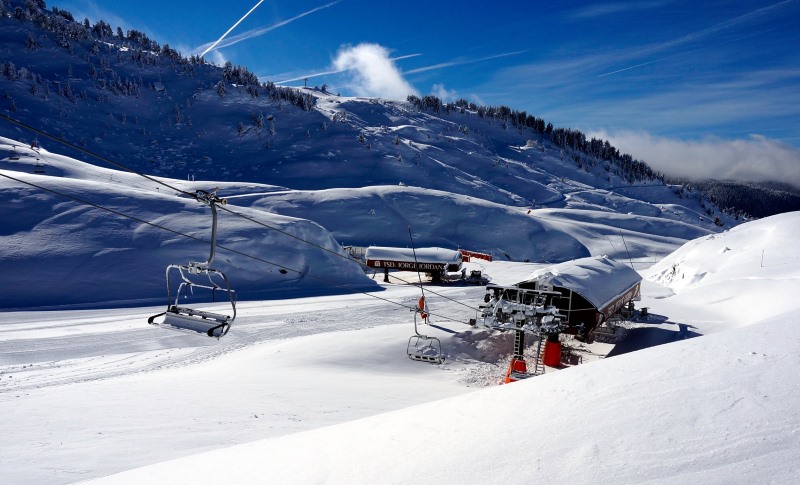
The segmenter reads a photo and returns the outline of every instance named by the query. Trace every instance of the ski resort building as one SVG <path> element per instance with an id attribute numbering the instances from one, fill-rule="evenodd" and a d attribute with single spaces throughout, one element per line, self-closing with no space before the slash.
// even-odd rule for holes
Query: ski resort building
<path id="1" fill-rule="evenodd" d="M 470 321 L 475 325 L 502 331 L 512 330 L 515 334 L 513 355 L 504 382 L 509 383 L 543 373 L 546 366 L 557 367 L 562 363 L 561 334 L 572 334 L 587 340 L 593 339 L 593 332 L 606 320 L 617 318 L 622 310 L 632 311 L 632 302 L 640 296 L 641 277 L 636 271 L 622 263 L 603 257 L 589 257 L 561 263 L 538 270 L 527 279 L 511 286 L 487 284 L 484 304 L 480 306 L 480 317 Z M 533 361 L 533 369 L 529 369 L 524 356 L 526 334 L 535 334 L 538 342 Z"/>
<path id="2" fill-rule="evenodd" d="M 587 335 L 604 322 L 616 315 L 633 301 L 638 300 L 640 296 L 641 275 L 625 264 L 605 257 L 588 257 L 558 264 L 535 271 L 527 280 L 520 282 L 515 286 L 524 289 L 537 289 L 544 286 L 551 286 L 553 290 L 561 293 L 563 297 L 556 300 L 559 309 L 566 317 L 566 326 L 583 335 Z"/>
<path id="3" fill-rule="evenodd" d="M 371 246 L 366 249 L 365 259 L 368 267 L 379 269 L 383 268 L 386 276 L 385 281 L 389 280 L 388 275 L 389 270 L 416 271 L 430 274 L 433 283 L 439 283 L 447 273 L 462 272 L 462 256 L 460 252 L 443 248 L 419 248 L 415 250 L 408 248 L 398 248 Z"/>

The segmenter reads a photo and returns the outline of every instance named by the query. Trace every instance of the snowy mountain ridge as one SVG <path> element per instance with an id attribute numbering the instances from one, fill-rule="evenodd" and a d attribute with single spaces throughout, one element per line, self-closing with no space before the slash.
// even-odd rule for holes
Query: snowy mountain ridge
<path id="1" fill-rule="evenodd" d="M 0 16 L 2 47 L 0 55 L 10 117 L 143 172 L 175 178 L 260 182 L 303 190 L 402 184 L 452 192 L 516 206 L 562 206 L 563 193 L 578 188 L 620 188 L 644 184 L 664 187 L 658 174 L 601 140 L 588 140 L 581 132 L 553 127 L 542 119 L 504 107 L 480 107 L 463 101 L 447 104 L 431 96 L 404 102 L 365 98 L 347 98 L 318 89 L 295 89 L 262 82 L 241 66 L 215 67 L 194 56 L 188 58 L 134 30 L 124 33 L 101 21 L 94 24 L 76 22 L 64 10 L 49 11 L 32 3 L 13 2 L 25 6 L 9 6 L 7 16 Z M 697 194 L 673 187 L 680 197 L 689 196 L 708 218 L 730 226 L 735 223 Z M 37 136 L 6 123 L 0 123 L 0 134 L 31 143 Z M 56 151 L 47 139 L 37 140 Z"/>
<path id="2" fill-rule="evenodd" d="M 414 228 L 416 245 L 468 249 L 490 253 L 509 261 L 557 262 L 598 254 L 649 264 L 686 241 L 737 224 L 737 219 L 722 213 L 699 193 L 665 185 L 651 170 L 603 142 L 545 124 L 544 120 L 502 107 L 481 107 L 462 102 L 446 104 L 432 96 L 404 101 L 343 97 L 318 89 L 294 89 L 261 83 L 243 67 L 227 65 L 220 69 L 196 57 L 187 58 L 135 31 L 115 33 L 106 22 L 78 23 L 62 10 L 45 11 L 40 3 L 11 8 L 0 20 L 1 58 L 11 121 L 0 119 L 0 133 L 11 133 L 0 146 L 2 168 L 50 189 L 85 192 L 89 203 L 107 204 L 149 222 L 161 221 L 199 236 L 207 233 L 208 219 L 186 219 L 187 201 L 172 201 L 148 180 L 99 166 L 102 162 L 59 143 L 61 139 L 132 169 L 157 176 L 190 190 L 219 187 L 220 195 L 261 222 L 245 231 L 242 220 L 230 224 L 221 213 L 220 244 L 249 239 L 275 214 L 314 221 L 330 232 L 322 246 L 340 252 L 332 244 L 408 246 L 408 227 Z M 85 293 L 53 291 L 49 306 L 158 299 L 162 266 L 183 260 L 180 251 L 203 252 L 195 242 L 184 248 L 166 234 L 153 240 L 140 236 L 152 230 L 137 228 L 127 235 L 111 224 L 108 237 L 101 234 L 109 214 L 85 207 L 97 229 L 60 237 L 56 233 L 76 225 L 54 225 L 51 220 L 65 201 L 52 196 L 26 197 L 32 188 L 16 184 L 4 195 L 16 203 L 2 207 L 2 219 L 12 221 L 21 208 L 42 218 L 7 228 L 6 243 L 21 248 L 2 255 L 9 268 L 33 268 L 38 280 L 55 282 L 77 276 L 88 285 Z M 371 281 L 289 254 L 317 248 L 292 245 L 290 239 L 261 234 L 252 238 L 278 245 L 281 258 L 265 257 L 274 249 L 252 243 L 248 249 L 276 265 L 248 264 L 230 253 L 218 261 L 224 270 L 236 270 L 242 297 L 315 286 L 310 280 L 330 279 L 329 292 L 339 285 L 372 285 Z M 92 285 L 117 271 L 113 257 L 123 254 L 137 270 L 137 285 Z M 50 246 L 38 243 L 43 234 L 54 240 L 69 240 L 82 249 L 45 265 Z M 20 290 L 6 296 L 2 305 L 14 307 L 47 306 L 46 300 Z M 269 276 L 283 264 L 295 278 Z M 23 129 L 26 124 L 54 139 Z M 107 244 L 115 250 L 88 249 Z"/>

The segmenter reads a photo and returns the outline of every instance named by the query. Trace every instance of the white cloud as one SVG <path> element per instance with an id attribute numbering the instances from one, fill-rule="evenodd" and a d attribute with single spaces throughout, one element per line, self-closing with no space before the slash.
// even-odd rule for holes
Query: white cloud
<path id="1" fill-rule="evenodd" d="M 658 137 L 643 131 L 625 131 L 610 133 L 602 131 L 587 134 L 591 137 L 606 139 L 621 151 L 645 162 L 655 169 L 669 176 L 693 179 L 704 179 L 708 178 L 756 182 L 779 181 L 800 187 L 800 150 L 776 140 L 757 135 L 751 135 L 749 139 L 728 140 L 712 137 L 697 141 L 689 141 L 670 138 Z"/>
<path id="2" fill-rule="evenodd" d="M 476 105 L 481 106 L 488 106 L 488 102 L 487 104 L 478 94 L 474 93 L 472 93 L 471 95 L 470 93 L 470 98 Z"/>
<path id="3" fill-rule="evenodd" d="M 211 58 L 206 60 L 210 62 L 219 66 L 224 66 L 228 60 L 222 52 L 215 50 L 209 53 Z"/>
<path id="4" fill-rule="evenodd" d="M 346 87 L 359 96 L 381 97 L 395 99 L 404 99 L 410 94 L 418 95 L 417 90 L 409 83 L 405 79 L 391 58 L 387 49 L 377 44 L 364 43 L 341 48 L 333 62 L 336 71 L 346 71 L 350 77 Z"/>
<path id="5" fill-rule="evenodd" d="M 443 101 L 448 102 L 456 100 L 459 96 L 455 90 L 448 90 L 445 88 L 443 83 L 437 83 L 432 85 L 431 93 Z"/>

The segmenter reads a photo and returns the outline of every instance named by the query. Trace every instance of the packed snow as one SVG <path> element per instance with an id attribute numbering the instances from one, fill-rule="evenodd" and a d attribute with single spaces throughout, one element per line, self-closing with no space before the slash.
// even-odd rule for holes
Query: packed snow
<path id="1" fill-rule="evenodd" d="M 422 263 L 452 263 L 460 265 L 462 261 L 461 255 L 458 251 L 442 248 L 413 248 L 409 249 L 401 248 L 391 248 L 376 246 L 369 246 L 366 251 L 365 256 L 367 260 L 412 261 L 416 261 Z"/>

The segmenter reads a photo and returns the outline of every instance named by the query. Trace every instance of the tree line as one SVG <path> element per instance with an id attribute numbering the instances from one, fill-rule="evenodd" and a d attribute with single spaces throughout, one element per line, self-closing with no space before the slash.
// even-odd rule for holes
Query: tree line
<path id="1" fill-rule="evenodd" d="M 454 111 L 464 114 L 468 112 L 483 118 L 489 118 L 508 123 L 517 128 L 527 128 L 545 138 L 549 138 L 556 146 L 608 162 L 609 166 L 616 166 L 621 177 L 630 183 L 656 180 L 663 183 L 665 177 L 644 162 L 634 159 L 631 155 L 622 153 L 607 141 L 595 138 L 588 139 L 581 131 L 569 128 L 555 128 L 551 123 L 522 111 L 512 109 L 506 106 L 480 106 L 461 98 L 452 103 L 445 103 L 433 94 L 420 97 L 411 94 L 406 100 L 417 110 L 449 114 Z"/>

